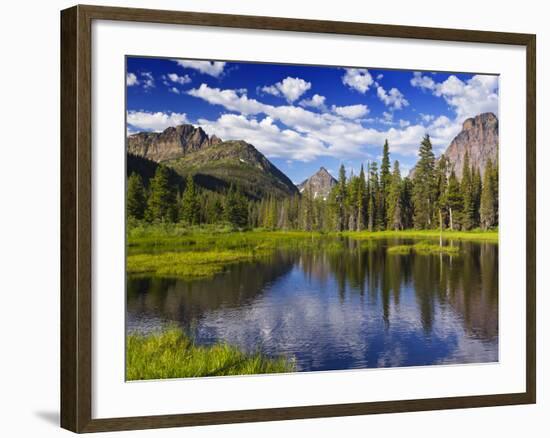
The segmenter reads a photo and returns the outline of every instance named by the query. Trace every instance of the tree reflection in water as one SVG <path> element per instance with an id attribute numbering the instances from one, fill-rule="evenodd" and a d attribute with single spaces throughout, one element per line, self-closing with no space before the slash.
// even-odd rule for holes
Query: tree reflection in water
<path id="1" fill-rule="evenodd" d="M 402 239 L 363 242 L 343 240 L 343 249 L 280 251 L 258 261 L 231 266 L 226 272 L 209 279 L 190 281 L 161 278 L 127 278 L 127 329 L 147 332 L 168 323 L 177 323 L 201 344 L 226 342 L 248 351 L 260 350 L 275 357 L 283 354 L 295 356 L 299 371 L 347 369 L 370 367 L 423 365 L 450 363 L 490 362 L 498 360 L 498 244 L 482 242 L 446 242 L 461 247 L 460 256 L 436 255 L 391 255 L 386 252 L 388 246 L 415 243 Z"/>

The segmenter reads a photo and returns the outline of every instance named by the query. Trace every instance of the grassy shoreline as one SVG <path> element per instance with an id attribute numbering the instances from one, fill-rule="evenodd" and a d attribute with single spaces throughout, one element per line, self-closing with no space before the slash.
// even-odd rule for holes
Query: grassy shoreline
<path id="1" fill-rule="evenodd" d="M 294 362 L 285 358 L 270 358 L 260 353 L 247 354 L 234 347 L 224 344 L 218 344 L 211 346 L 198 346 L 178 328 L 170 328 L 165 331 L 148 335 L 130 334 L 126 336 L 126 380 L 144 380 L 174 378 L 264 374 L 291 372 L 296 370 Z"/>
<path id="2" fill-rule="evenodd" d="M 437 230 L 419 230 L 328 233 L 297 231 L 273 231 L 258 229 L 247 231 L 235 231 L 225 228 L 186 228 L 175 225 L 138 226 L 128 231 L 127 273 L 134 275 L 151 275 L 189 279 L 207 278 L 219 273 L 235 263 L 255 260 L 273 253 L 277 249 L 300 249 L 340 251 L 345 248 L 342 237 L 361 242 L 361 246 L 377 239 L 405 239 L 420 240 L 412 248 L 406 249 L 404 245 L 398 244 L 399 248 L 388 250 L 389 254 L 408 254 L 412 250 L 419 254 L 433 254 L 438 253 L 457 254 L 458 249 L 446 244 L 442 246 L 431 244 L 430 240 L 439 240 L 441 233 Z M 498 231 L 471 231 L 465 232 L 445 231 L 441 234 L 444 241 L 455 240 L 480 241 L 498 243 Z"/>
<path id="3" fill-rule="evenodd" d="M 381 238 L 396 238 L 419 239 L 439 239 L 441 234 L 443 239 L 450 240 L 486 241 L 491 242 L 498 243 L 498 231 L 491 230 L 489 231 L 474 230 L 470 231 L 457 231 L 445 230 L 441 232 L 438 230 L 404 230 L 400 231 L 378 231 L 370 232 L 366 231 L 356 232 L 346 232 L 340 233 L 344 236 L 359 240 Z"/>
<path id="4" fill-rule="evenodd" d="M 276 243 L 285 245 L 292 244 L 297 239 L 304 241 L 342 236 L 358 240 L 381 238 L 437 239 L 441 236 L 445 239 L 462 240 L 472 240 L 498 242 L 498 230 L 483 231 L 479 230 L 465 231 L 457 231 L 445 230 L 441 232 L 437 229 L 431 230 L 367 231 L 323 232 L 291 231 L 256 229 L 245 231 L 237 231 L 222 227 L 185 227 L 177 225 L 150 225 L 133 227 L 128 230 L 128 249 L 144 250 L 150 248 L 157 248 L 161 249 L 166 246 L 194 247 L 193 249 L 219 248 L 226 249 L 240 248 L 261 242 L 263 247 L 271 247 Z"/>
<path id="5" fill-rule="evenodd" d="M 127 261 L 127 272 L 133 274 L 149 274 L 168 277 L 181 277 L 189 279 L 209 277 L 221 272 L 228 266 L 235 263 L 252 260 L 267 253 L 264 251 L 244 251 L 235 250 L 231 251 L 212 251 L 190 252 L 164 252 L 157 254 L 133 254 L 128 256 Z"/>

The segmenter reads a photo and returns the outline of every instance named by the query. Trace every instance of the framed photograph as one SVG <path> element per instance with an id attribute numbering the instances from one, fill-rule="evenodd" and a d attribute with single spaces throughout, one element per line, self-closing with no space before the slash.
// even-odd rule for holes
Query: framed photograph
<path id="1" fill-rule="evenodd" d="M 75 433 L 536 403 L 535 335 L 535 35 L 386 25 L 87 6 L 76 6 L 61 12 L 61 236 L 61 424 Z"/>

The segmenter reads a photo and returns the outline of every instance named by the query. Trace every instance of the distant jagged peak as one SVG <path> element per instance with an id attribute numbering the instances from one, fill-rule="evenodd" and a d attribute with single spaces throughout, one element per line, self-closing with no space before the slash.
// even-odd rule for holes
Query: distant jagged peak
<path id="1" fill-rule="evenodd" d="M 326 200 L 332 189 L 337 183 L 337 181 L 330 173 L 325 167 L 321 166 L 319 170 L 314 174 L 305 180 L 297 186 L 300 192 L 303 193 L 307 190 L 311 192 L 314 198 L 321 197 Z"/>

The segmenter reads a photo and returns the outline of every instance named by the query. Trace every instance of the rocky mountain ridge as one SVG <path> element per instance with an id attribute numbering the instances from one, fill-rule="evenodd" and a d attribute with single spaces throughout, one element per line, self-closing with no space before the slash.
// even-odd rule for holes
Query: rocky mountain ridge
<path id="1" fill-rule="evenodd" d="M 209 137 L 202 128 L 186 124 L 168 128 L 161 132 L 142 132 L 128 136 L 127 143 L 128 163 L 139 163 L 141 166 L 131 166 L 137 169 L 149 169 L 153 166 L 146 166 L 135 158 L 165 165 L 184 179 L 191 174 L 197 184 L 207 189 L 217 191 L 226 190 L 232 185 L 239 187 L 248 198 L 259 199 L 270 195 L 281 197 L 298 194 L 298 190 L 289 178 L 252 145 L 244 141 L 224 141 L 214 135 Z"/>
<path id="2" fill-rule="evenodd" d="M 454 170 L 457 177 L 461 180 L 465 156 L 468 154 L 470 165 L 479 170 L 482 176 L 488 162 L 496 163 L 498 159 L 499 131 L 498 130 L 498 119 L 494 113 L 483 113 L 471 118 L 469 118 L 464 121 L 462 130 L 451 142 L 444 153 L 450 164 L 450 170 Z"/>
<path id="3" fill-rule="evenodd" d="M 490 112 L 480 114 L 474 117 L 466 119 L 463 123 L 462 130 L 457 134 L 443 153 L 448 161 L 448 176 L 454 170 L 456 176 L 460 180 L 462 176 L 465 157 L 467 153 L 468 155 L 470 166 L 480 171 L 482 178 L 486 165 L 490 161 L 494 164 L 498 162 L 498 148 L 499 142 L 498 119 L 495 114 Z M 414 179 L 416 164 L 409 172 L 408 177 Z M 436 162 L 436 167 L 438 162 L 441 157 L 437 157 Z"/>
<path id="4" fill-rule="evenodd" d="M 187 154 L 222 142 L 222 140 L 215 136 L 209 137 L 201 127 L 195 127 L 189 124 L 185 124 L 172 127 L 170 127 L 161 132 L 142 132 L 130 135 L 127 139 L 127 152 L 153 161 L 160 162 L 182 157 Z"/>
<path id="5" fill-rule="evenodd" d="M 297 185 L 298 189 L 301 194 L 309 190 L 314 198 L 320 197 L 326 200 L 328 197 L 333 187 L 337 184 L 337 180 L 323 167 L 320 167 L 319 171 L 318 171 L 310 177 L 305 180 L 301 183 Z"/>

